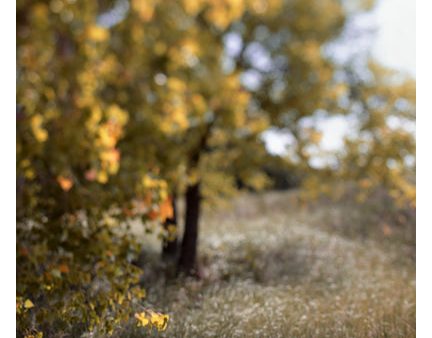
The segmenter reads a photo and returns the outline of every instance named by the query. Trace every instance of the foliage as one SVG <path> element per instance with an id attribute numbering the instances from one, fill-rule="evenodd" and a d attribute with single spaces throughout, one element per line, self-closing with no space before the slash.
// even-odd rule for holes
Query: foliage
<path id="1" fill-rule="evenodd" d="M 17 306 L 18 335 L 36 335 L 59 336 L 66 334 L 79 335 L 87 330 L 103 335 L 110 334 L 121 323 L 132 317 L 135 305 L 140 304 L 145 293 L 138 285 L 140 270 L 131 263 L 138 249 L 133 238 L 122 229 L 126 220 L 138 216 L 145 222 L 158 217 L 162 222 L 170 213 L 166 206 L 168 195 L 166 182 L 152 175 L 146 161 L 137 167 L 128 166 L 127 158 L 122 159 L 119 144 L 129 120 L 129 113 L 106 93 L 115 75 L 115 56 L 108 52 L 109 31 L 96 24 L 100 9 L 96 3 L 50 1 L 19 1 L 17 5 L 18 28 L 17 131 Z"/>
<path id="2" fill-rule="evenodd" d="M 415 209 L 416 190 L 415 181 L 415 82 L 410 78 L 381 67 L 373 63 L 368 64 L 369 78 L 364 80 L 352 70 L 347 71 L 350 98 L 346 107 L 347 117 L 356 124 L 345 138 L 342 148 L 329 153 L 320 152 L 319 141 L 314 155 L 322 156 L 325 164 L 320 168 L 312 168 L 312 174 L 305 178 L 304 184 L 306 191 L 305 197 L 316 197 L 322 193 L 331 195 L 336 198 L 345 198 L 346 188 L 354 184 L 357 192 L 356 198 L 357 204 L 363 204 L 371 197 L 378 194 L 384 190 L 397 208 L 401 209 L 405 207 Z M 303 166 L 308 167 L 311 162 L 306 162 Z M 302 151 L 307 152 L 308 143 Z M 349 184 L 338 184 L 338 182 L 348 182 Z"/>
<path id="3" fill-rule="evenodd" d="M 18 237 L 20 241 L 17 247 L 17 296 L 17 320 L 18 332 L 25 335 L 34 332 L 40 332 L 49 337 L 70 334 L 77 336 L 88 330 L 100 335 L 111 334 L 119 323 L 126 322 L 133 314 L 133 309 L 145 295 L 144 290 L 138 285 L 140 269 L 130 264 L 137 250 L 132 240 L 125 235 L 114 235 L 113 230 L 107 227 L 101 228 L 95 234 L 85 218 L 78 219 L 71 215 L 62 222 L 62 233 L 50 232 L 39 224 L 18 227 Z M 26 296 L 31 301 L 33 306 L 21 305 Z"/>

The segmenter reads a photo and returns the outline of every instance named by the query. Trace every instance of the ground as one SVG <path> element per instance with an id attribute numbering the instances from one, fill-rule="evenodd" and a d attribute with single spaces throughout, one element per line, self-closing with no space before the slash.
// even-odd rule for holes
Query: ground
<path id="1" fill-rule="evenodd" d="M 334 230 L 326 224 L 334 211 L 327 206 L 313 211 L 300 207 L 291 193 L 284 192 L 280 193 L 273 192 L 262 195 L 244 195 L 215 210 L 206 210 L 202 218 L 199 253 L 203 276 L 201 280 L 185 279 L 174 281 L 166 277 L 159 259 L 161 243 L 149 236 L 143 237 L 145 269 L 143 281 L 148 293 L 148 304 L 171 315 L 167 331 L 159 335 L 165 337 L 403 337 L 415 337 L 415 262 L 408 247 L 401 243 L 360 236 L 347 236 L 347 231 Z M 121 337 L 146 337 L 145 330 L 131 327 L 122 330 Z"/>

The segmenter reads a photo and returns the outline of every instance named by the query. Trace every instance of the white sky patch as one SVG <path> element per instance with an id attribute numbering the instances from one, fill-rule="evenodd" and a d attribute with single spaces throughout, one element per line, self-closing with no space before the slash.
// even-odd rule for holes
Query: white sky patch
<path id="1" fill-rule="evenodd" d="M 235 57 L 240 53 L 243 44 L 240 35 L 236 33 L 231 32 L 226 34 L 224 38 L 225 48 L 226 54 L 231 57 Z"/>
<path id="2" fill-rule="evenodd" d="M 348 135 L 352 134 L 355 128 L 355 121 L 345 116 L 338 115 L 322 118 L 305 118 L 300 123 L 304 128 L 313 127 L 317 128 L 322 134 L 322 138 L 320 144 L 320 150 L 327 152 L 331 152 L 339 150 L 343 145 L 343 139 Z M 286 155 L 288 152 L 288 147 L 295 144 L 295 139 L 289 132 L 275 129 L 270 129 L 262 134 L 263 139 L 269 152 L 273 154 L 282 155 Z"/>
<path id="3" fill-rule="evenodd" d="M 338 63 L 343 64 L 350 62 L 354 59 L 357 59 L 361 56 L 368 55 L 372 48 L 374 43 L 374 38 L 376 35 L 378 29 L 378 25 L 376 21 L 376 13 L 373 11 L 362 13 L 357 13 L 354 15 L 348 17 L 343 32 L 333 41 L 327 44 L 328 45 L 324 48 L 326 56 L 327 54 Z"/>
<path id="4" fill-rule="evenodd" d="M 415 0 L 379 0 L 377 5 L 374 10 L 378 31 L 373 45 L 372 54 L 381 62 L 385 65 L 401 71 L 408 72 L 415 77 L 416 69 L 416 4 Z"/>
<path id="5" fill-rule="evenodd" d="M 253 67 L 261 71 L 267 71 L 271 69 L 272 63 L 271 58 L 269 54 L 266 50 L 261 44 L 254 42 L 250 44 L 249 44 L 245 51 L 245 55 Z"/>
<path id="6" fill-rule="evenodd" d="M 114 7 L 110 10 L 109 11 L 102 14 L 98 17 L 98 24 L 104 27 L 109 28 L 115 25 L 124 19 L 129 9 L 129 2 L 126 0 L 117 0 L 115 3 Z"/>
<path id="7" fill-rule="evenodd" d="M 411 133 L 415 135 L 416 131 L 416 126 L 415 122 L 410 120 L 394 116 L 389 116 L 386 120 L 388 126 L 392 129 L 401 129 L 409 133 Z"/>
<path id="8" fill-rule="evenodd" d="M 276 155 L 283 155 L 287 153 L 287 148 L 295 142 L 295 138 L 292 135 L 285 131 L 281 131 L 276 129 L 270 129 L 262 133 L 262 137 L 265 143 L 267 149 L 271 154 Z"/>
<path id="9" fill-rule="evenodd" d="M 320 145 L 322 150 L 327 151 L 335 151 L 340 149 L 343 145 L 343 139 L 348 135 L 352 129 L 352 123 L 347 117 L 341 116 L 332 116 L 318 122 L 318 130 L 322 132 L 322 137 Z"/>
<path id="10" fill-rule="evenodd" d="M 241 74 L 240 79 L 242 84 L 248 89 L 253 91 L 254 90 L 258 89 L 261 83 L 261 76 L 259 72 L 253 69 L 249 70 L 248 70 Z"/>

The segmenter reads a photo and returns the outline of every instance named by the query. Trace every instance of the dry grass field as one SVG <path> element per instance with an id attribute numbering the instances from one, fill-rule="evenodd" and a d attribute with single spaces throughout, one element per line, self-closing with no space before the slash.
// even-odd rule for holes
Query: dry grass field
<path id="1" fill-rule="evenodd" d="M 317 208 L 312 212 L 298 207 L 293 201 L 293 193 L 271 193 L 261 195 L 246 195 L 238 197 L 231 204 L 220 209 L 205 211 L 200 236 L 200 256 L 202 267 L 202 280 L 183 279 L 172 280 L 165 276 L 159 258 L 160 242 L 150 236 L 143 236 L 145 269 L 143 280 L 148 292 L 148 305 L 168 313 L 171 318 L 167 330 L 160 335 L 164 337 L 336 337 L 415 337 L 415 261 L 409 253 L 413 248 L 402 241 L 375 237 L 355 236 L 352 232 L 328 226 L 329 219 L 339 212 L 338 206 Z M 131 325 L 117 334 L 122 337 L 139 337 L 157 335 Z"/>

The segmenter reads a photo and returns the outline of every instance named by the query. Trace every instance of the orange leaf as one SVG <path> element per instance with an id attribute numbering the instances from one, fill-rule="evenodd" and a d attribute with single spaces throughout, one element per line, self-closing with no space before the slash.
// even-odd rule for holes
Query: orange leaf
<path id="1" fill-rule="evenodd" d="M 160 206 L 160 216 L 162 220 L 163 221 L 164 221 L 168 218 L 172 218 L 173 216 L 173 211 L 171 198 L 169 196 Z"/>
<path id="2" fill-rule="evenodd" d="M 149 216 L 150 220 L 154 220 L 158 218 L 159 214 L 159 212 L 155 210 L 151 210 L 148 215 L 148 218 Z"/>
<path id="3" fill-rule="evenodd" d="M 62 189 L 63 190 L 67 192 L 68 191 L 72 188 L 73 184 L 73 181 L 69 178 L 63 176 L 59 176 L 58 178 L 57 176 L 57 180 L 59 184 Z"/>
<path id="4" fill-rule="evenodd" d="M 60 266 L 59 264 L 58 270 L 63 273 L 69 273 L 70 269 L 69 271 L 69 268 L 67 264 L 61 264 Z"/>

